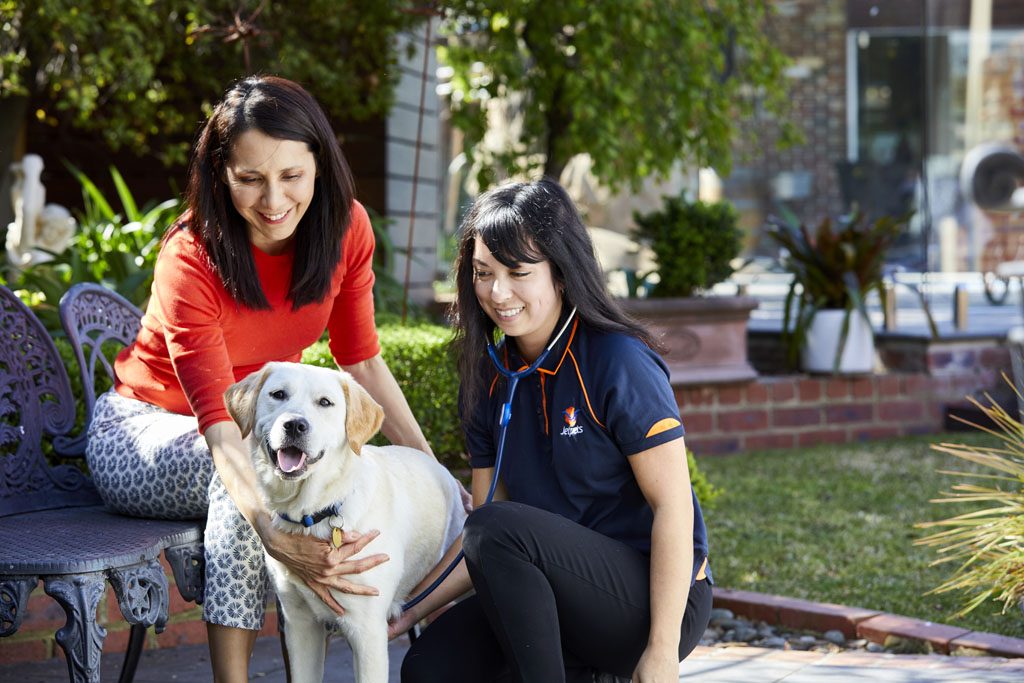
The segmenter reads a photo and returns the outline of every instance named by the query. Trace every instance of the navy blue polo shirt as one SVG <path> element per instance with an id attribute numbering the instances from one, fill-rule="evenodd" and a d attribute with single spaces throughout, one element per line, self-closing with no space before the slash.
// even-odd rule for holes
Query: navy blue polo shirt
<path id="1" fill-rule="evenodd" d="M 551 511 L 649 554 L 653 514 L 630 468 L 628 457 L 685 435 L 666 365 L 657 353 L 631 335 L 590 330 L 576 319 L 536 372 L 520 380 L 514 397 L 501 474 L 511 500 Z M 487 361 L 486 384 L 471 420 L 462 419 L 472 468 L 494 467 L 500 434 L 499 415 L 507 394 L 507 381 Z M 694 577 L 708 554 L 707 534 L 700 505 L 691 488 L 694 510 Z M 515 351 L 513 339 L 498 350 L 507 367 L 518 370 L 528 365 Z"/>

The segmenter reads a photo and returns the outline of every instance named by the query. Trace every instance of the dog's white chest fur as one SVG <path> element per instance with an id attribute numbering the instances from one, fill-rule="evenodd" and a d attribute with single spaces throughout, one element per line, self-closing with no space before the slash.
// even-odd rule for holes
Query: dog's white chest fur
<path id="1" fill-rule="evenodd" d="M 355 615 L 365 611 L 380 612 L 380 603 L 385 603 L 385 620 L 398 615 L 401 604 L 409 593 L 435 565 L 460 532 L 465 518 L 457 484 L 445 469 L 422 452 L 397 446 L 379 447 L 365 446 L 359 464 L 359 479 L 340 500 L 344 528 L 364 532 L 378 528 L 382 534 L 351 560 L 383 552 L 390 561 L 361 573 L 348 576 L 350 582 L 379 588 L 380 596 L 357 596 L 334 591 L 334 596 L 347 612 L 341 619 L 281 563 L 268 556 L 268 563 L 278 591 L 296 591 L 321 622 L 334 625 L 345 637 L 363 621 Z M 324 539 L 331 539 L 331 520 L 325 519 L 307 532 Z M 277 524 L 286 531 L 303 533 L 305 528 L 279 519 Z"/>
<path id="2" fill-rule="evenodd" d="M 291 363 L 273 363 L 229 389 L 225 402 L 244 435 L 251 432 L 252 458 L 260 486 L 270 509 L 293 521 L 340 503 L 344 528 L 362 532 L 378 529 L 381 533 L 357 557 L 385 553 L 389 561 L 346 579 L 378 588 L 380 596 L 358 596 L 331 591 L 347 613 L 339 619 L 289 567 L 268 556 L 268 566 L 282 606 L 292 680 L 301 683 L 322 681 L 326 630 L 336 630 L 347 638 L 353 650 L 356 678 L 361 683 L 386 683 L 388 678 L 387 619 L 398 614 L 401 603 L 437 562 L 461 531 L 465 517 L 457 481 L 434 459 L 420 451 L 396 446 L 376 447 L 364 444 L 381 425 L 380 407 L 345 373 Z M 332 519 L 326 519 L 309 528 L 280 519 L 274 522 L 287 531 L 330 539 Z"/>

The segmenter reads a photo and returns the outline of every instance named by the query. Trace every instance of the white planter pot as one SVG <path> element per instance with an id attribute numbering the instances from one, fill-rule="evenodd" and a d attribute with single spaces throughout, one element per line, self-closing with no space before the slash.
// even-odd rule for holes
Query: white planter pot
<path id="1" fill-rule="evenodd" d="M 833 373 L 845 311 L 836 309 L 825 309 L 817 312 L 807 333 L 805 343 L 801 351 L 802 366 L 805 371 L 819 373 Z M 875 351 L 873 335 L 869 322 L 857 311 L 853 311 L 850 315 L 847 339 L 837 372 L 844 374 L 859 374 L 873 372 Z"/>

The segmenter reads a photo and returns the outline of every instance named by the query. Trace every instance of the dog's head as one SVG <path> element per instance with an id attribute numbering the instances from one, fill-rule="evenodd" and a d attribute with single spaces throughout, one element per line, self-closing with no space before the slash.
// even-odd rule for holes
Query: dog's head
<path id="1" fill-rule="evenodd" d="M 312 466 L 331 453 L 340 453 L 348 446 L 357 456 L 365 444 L 379 429 L 383 419 L 383 410 L 348 373 L 293 363 L 269 363 L 260 371 L 231 386 L 225 394 L 225 403 L 230 414 L 239 427 L 244 437 L 252 433 L 259 446 L 253 453 L 258 467 L 263 456 L 279 478 L 294 480 L 304 478 Z"/>

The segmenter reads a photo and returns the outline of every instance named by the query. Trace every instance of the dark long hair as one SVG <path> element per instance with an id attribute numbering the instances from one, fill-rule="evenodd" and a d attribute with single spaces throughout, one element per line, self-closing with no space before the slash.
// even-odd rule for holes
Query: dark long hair
<path id="1" fill-rule="evenodd" d="M 474 288 L 473 253 L 476 239 L 482 239 L 495 258 L 508 268 L 521 263 L 549 262 L 555 283 L 561 287 L 564 307 L 575 307 L 581 324 L 598 331 L 626 333 L 639 339 L 652 348 L 659 348 L 651 333 L 620 309 L 606 292 L 603 272 L 596 258 L 592 241 L 570 197 L 558 183 L 547 178 L 536 182 L 510 184 L 491 190 L 478 198 L 462 221 L 458 254 L 455 266 L 457 295 L 451 311 L 455 334 L 452 346 L 461 378 L 464 415 L 471 414 L 489 367 L 484 361 L 487 342 L 493 339 L 496 326 L 479 305 Z"/>
<path id="2" fill-rule="evenodd" d="M 324 112 L 312 96 L 297 83 L 274 76 L 251 76 L 238 82 L 229 89 L 201 130 L 193 149 L 185 198 L 189 211 L 183 224 L 199 237 L 213 266 L 230 295 L 238 303 L 254 309 L 270 309 L 259 281 L 251 251 L 246 222 L 233 205 L 225 178 L 225 165 L 239 136 L 250 130 L 256 130 L 272 138 L 304 142 L 315 158 L 317 172 L 312 200 L 297 228 L 294 241 L 294 259 L 289 294 L 294 310 L 309 303 L 322 301 L 329 292 L 332 277 L 341 257 L 342 240 L 349 224 L 354 193 L 354 185 L 350 170 Z"/>

